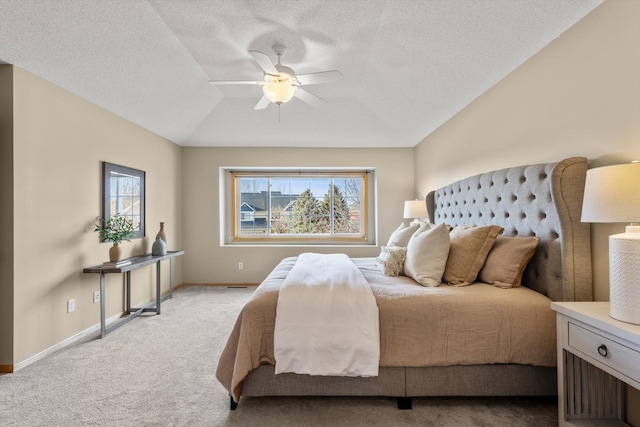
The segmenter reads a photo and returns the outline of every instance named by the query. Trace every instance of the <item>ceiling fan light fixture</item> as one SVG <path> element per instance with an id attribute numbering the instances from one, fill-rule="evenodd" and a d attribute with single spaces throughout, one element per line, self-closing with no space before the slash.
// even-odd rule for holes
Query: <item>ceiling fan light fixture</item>
<path id="1" fill-rule="evenodd" d="M 253 108 L 257 110 L 264 110 L 271 102 L 280 105 L 289 101 L 295 96 L 302 101 L 313 106 L 323 106 L 327 101 L 306 90 L 305 86 L 315 84 L 329 83 L 342 79 L 342 74 L 337 70 L 326 71 L 297 75 L 293 69 L 281 64 L 281 57 L 286 49 L 284 45 L 275 44 L 272 49 L 279 59 L 275 65 L 268 55 L 259 51 L 251 50 L 249 52 L 253 58 L 264 72 L 263 80 L 258 81 L 242 80 L 209 80 L 210 83 L 221 85 L 249 84 L 262 86 L 264 95 Z"/>
<path id="2" fill-rule="evenodd" d="M 298 86 L 291 83 L 289 78 L 284 79 L 279 77 L 265 79 L 265 83 L 263 86 L 263 91 L 265 95 L 270 101 L 279 105 L 290 101 L 298 88 Z"/>

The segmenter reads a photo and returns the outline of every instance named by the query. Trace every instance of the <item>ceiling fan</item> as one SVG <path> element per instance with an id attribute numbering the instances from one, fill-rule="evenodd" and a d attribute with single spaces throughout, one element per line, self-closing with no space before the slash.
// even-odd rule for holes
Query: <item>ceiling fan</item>
<path id="1" fill-rule="evenodd" d="M 296 75 L 293 69 L 281 64 L 281 57 L 287 48 L 283 45 L 277 44 L 272 47 L 279 60 L 274 65 L 268 55 L 258 51 L 248 51 L 265 73 L 263 80 L 256 81 L 236 80 L 210 80 L 209 83 L 220 85 L 231 85 L 240 84 L 259 85 L 263 87 L 264 95 L 253 108 L 257 110 L 266 108 L 270 102 L 280 105 L 289 101 L 294 97 L 314 106 L 322 106 L 327 101 L 302 88 L 302 86 L 334 82 L 342 79 L 342 74 L 336 70 Z"/>

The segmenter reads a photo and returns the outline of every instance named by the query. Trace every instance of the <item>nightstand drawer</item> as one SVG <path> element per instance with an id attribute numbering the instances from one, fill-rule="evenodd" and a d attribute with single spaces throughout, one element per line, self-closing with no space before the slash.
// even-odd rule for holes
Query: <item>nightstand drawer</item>
<path id="1" fill-rule="evenodd" d="M 640 352 L 604 337 L 590 330 L 586 329 L 569 321 L 568 340 L 569 346 L 589 356 L 593 359 L 619 372 L 636 381 L 640 381 Z"/>

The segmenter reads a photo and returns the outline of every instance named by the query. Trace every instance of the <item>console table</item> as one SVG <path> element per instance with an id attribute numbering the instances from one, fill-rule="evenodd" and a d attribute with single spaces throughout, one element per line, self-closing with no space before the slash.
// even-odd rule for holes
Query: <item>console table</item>
<path id="1" fill-rule="evenodd" d="M 608 426 L 627 425 L 621 421 L 624 411 L 625 383 L 637 389 L 640 388 L 640 325 L 625 323 L 609 317 L 609 302 L 553 302 L 550 307 L 557 312 L 558 386 L 558 394 L 559 426 Z"/>
<path id="2" fill-rule="evenodd" d="M 154 312 L 161 315 L 161 302 L 172 297 L 173 285 L 173 277 L 172 270 L 173 258 L 184 254 L 184 250 L 177 251 L 167 251 L 167 254 L 162 256 L 153 256 L 148 254 L 127 259 L 131 263 L 118 267 L 114 267 L 98 265 L 82 269 L 84 273 L 96 273 L 100 274 L 100 311 L 101 339 L 109 332 L 130 321 L 144 312 Z M 107 327 L 105 316 L 105 276 L 110 273 L 124 273 L 125 277 L 126 307 L 126 315 Z M 131 307 L 131 271 L 156 263 L 156 295 L 155 302 L 150 303 L 142 307 Z M 169 293 L 163 297 L 161 295 L 161 261 L 170 259 L 170 284 Z"/>

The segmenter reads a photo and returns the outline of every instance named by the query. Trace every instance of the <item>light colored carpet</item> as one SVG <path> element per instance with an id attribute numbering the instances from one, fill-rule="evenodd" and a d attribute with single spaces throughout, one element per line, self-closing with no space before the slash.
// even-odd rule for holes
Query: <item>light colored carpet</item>
<path id="1" fill-rule="evenodd" d="M 162 315 L 143 315 L 101 339 L 85 339 L 13 374 L 0 376 L 0 426 L 241 426 L 408 426 L 557 426 L 555 399 L 499 398 L 414 398 L 413 410 L 399 411 L 393 398 L 243 398 L 236 411 L 229 411 L 229 395 L 214 377 L 217 360 L 239 310 L 252 292 L 254 288 L 184 287 L 175 291 L 173 299 L 163 304 Z"/>

